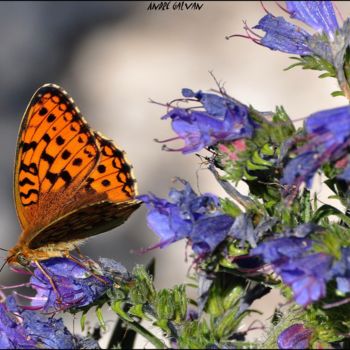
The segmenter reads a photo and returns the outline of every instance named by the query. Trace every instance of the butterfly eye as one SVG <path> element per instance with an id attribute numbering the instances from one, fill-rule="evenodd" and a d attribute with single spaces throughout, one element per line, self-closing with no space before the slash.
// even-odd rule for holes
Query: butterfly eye
<path id="1" fill-rule="evenodd" d="M 27 266 L 31 263 L 30 262 L 22 253 L 19 253 L 16 258 L 17 258 L 17 262 L 23 266 Z"/>

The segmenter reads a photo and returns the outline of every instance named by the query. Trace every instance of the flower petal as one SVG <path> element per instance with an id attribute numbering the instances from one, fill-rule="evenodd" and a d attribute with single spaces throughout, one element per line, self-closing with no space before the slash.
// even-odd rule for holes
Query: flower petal
<path id="1" fill-rule="evenodd" d="M 339 27 L 334 10 L 333 5 L 331 1 L 286 1 L 287 9 L 291 13 L 291 17 L 301 21 L 316 30 L 325 32 L 332 39 L 335 31 L 340 28 Z"/>

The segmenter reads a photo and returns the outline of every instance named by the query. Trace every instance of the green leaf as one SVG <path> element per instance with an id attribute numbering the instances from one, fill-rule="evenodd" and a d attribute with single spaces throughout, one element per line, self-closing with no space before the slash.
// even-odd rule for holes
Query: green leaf
<path id="1" fill-rule="evenodd" d="M 334 215 L 338 217 L 349 227 L 350 227 L 350 217 L 347 216 L 338 209 L 330 205 L 326 204 L 325 204 L 316 210 L 312 218 L 312 222 L 319 223 L 322 219 L 331 215 Z"/>
<path id="2" fill-rule="evenodd" d="M 245 317 L 245 313 L 242 313 L 238 318 L 235 312 L 239 310 L 228 310 L 220 319 L 220 321 L 215 323 L 215 327 L 214 331 L 217 339 L 224 339 L 228 337 L 232 334 L 234 333 L 242 319 Z"/>
<path id="3" fill-rule="evenodd" d="M 260 165 L 265 166 L 264 168 L 266 169 L 272 165 L 271 162 L 265 160 L 259 155 L 258 151 L 254 151 L 252 157 L 252 162 L 256 165 Z"/>
<path id="4" fill-rule="evenodd" d="M 172 292 L 171 290 L 163 289 L 164 290 L 160 290 L 157 294 L 155 306 L 156 310 L 157 316 L 160 319 L 164 319 L 169 320 L 174 318 L 175 310 L 174 300 L 173 297 Z"/>
<path id="5" fill-rule="evenodd" d="M 185 285 L 175 286 L 173 293 L 174 302 L 175 306 L 175 317 L 174 322 L 179 323 L 184 320 L 186 319 L 187 313 L 187 299 Z"/>
<path id="6" fill-rule="evenodd" d="M 336 77 L 336 73 L 337 73 L 335 68 L 331 63 L 324 59 L 318 56 L 313 55 L 313 56 L 291 57 L 290 58 L 297 61 L 298 62 L 291 65 L 284 69 L 285 71 L 300 65 L 303 69 L 308 69 L 322 71 L 326 71 L 329 77 Z M 315 40 L 319 40 L 319 38 L 315 38 Z"/>
<path id="7" fill-rule="evenodd" d="M 274 155 L 274 151 L 272 146 L 268 144 L 265 144 L 261 149 L 261 153 L 265 155 L 272 156 Z M 269 165 L 271 165 L 270 162 Z"/>
<path id="8" fill-rule="evenodd" d="M 137 333 L 135 330 L 128 328 L 128 324 L 121 319 L 123 318 L 119 318 L 115 326 L 113 331 L 107 348 L 110 349 L 133 349 Z"/>
<path id="9" fill-rule="evenodd" d="M 103 316 L 101 307 L 97 307 L 96 310 L 96 315 L 99 322 L 101 328 L 105 331 L 106 331 L 106 326 Z"/>
<path id="10" fill-rule="evenodd" d="M 87 310 L 84 310 L 82 313 L 81 319 L 80 320 L 81 330 L 83 331 L 85 330 L 85 326 L 87 315 Z"/>
<path id="11" fill-rule="evenodd" d="M 228 198 L 224 198 L 226 199 L 220 199 L 221 206 L 223 210 L 223 212 L 234 217 L 235 217 L 239 216 L 242 212 L 240 208 Z"/>
<path id="12" fill-rule="evenodd" d="M 124 309 L 123 306 L 123 301 L 114 301 L 111 305 L 112 310 L 118 315 L 125 319 L 126 320 L 130 322 L 134 322 L 133 317 L 132 319 Z"/>
<path id="13" fill-rule="evenodd" d="M 155 325 L 162 329 L 164 332 L 169 334 L 171 331 L 169 327 L 169 323 L 168 319 L 159 319 L 153 324 Z"/>
<path id="14" fill-rule="evenodd" d="M 138 265 L 132 270 L 136 280 L 136 285 L 130 289 L 129 295 L 131 300 L 133 304 L 143 304 L 147 302 L 152 302 L 156 296 L 156 292 L 151 278 L 143 266 Z"/>
<path id="15" fill-rule="evenodd" d="M 216 340 L 213 334 L 210 330 L 205 320 L 201 321 L 196 320 L 191 322 L 186 322 L 180 331 L 178 340 L 180 349 L 206 349 L 211 345 L 215 344 Z"/>
<path id="16" fill-rule="evenodd" d="M 331 93 L 331 96 L 335 97 L 340 96 L 345 96 L 343 91 L 335 91 Z"/>
<path id="17" fill-rule="evenodd" d="M 322 79 L 322 78 L 333 77 L 330 73 L 326 72 L 327 73 L 324 73 L 318 76 L 318 77 Z"/>
<path id="18" fill-rule="evenodd" d="M 145 318 L 149 320 L 152 320 L 148 317 L 147 317 L 143 310 L 143 304 L 136 304 L 138 305 L 133 305 L 128 311 L 129 314 L 132 315 L 136 316 L 140 318 Z"/>

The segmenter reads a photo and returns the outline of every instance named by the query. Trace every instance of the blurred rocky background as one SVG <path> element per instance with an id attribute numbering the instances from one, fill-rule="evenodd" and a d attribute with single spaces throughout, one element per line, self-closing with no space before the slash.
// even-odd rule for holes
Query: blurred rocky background
<path id="1" fill-rule="evenodd" d="M 347 101 L 341 97 L 334 98 L 329 94 L 337 88 L 335 81 L 328 79 L 319 81 L 317 72 L 294 70 L 282 72 L 291 62 L 286 54 L 273 52 L 243 38 L 224 39 L 227 34 L 244 33 L 242 19 L 253 27 L 265 13 L 260 2 L 196 2 L 203 5 L 202 10 L 187 10 L 147 11 L 149 1 L 131 2 L 0 2 L 0 174 L 0 246 L 6 249 L 14 245 L 20 232 L 12 196 L 12 179 L 17 133 L 23 113 L 31 96 L 40 85 L 49 82 L 59 84 L 70 93 L 93 128 L 113 139 L 126 151 L 138 181 L 140 194 L 151 191 L 160 196 L 166 196 L 175 175 L 190 180 L 194 188 L 202 192 L 212 191 L 220 195 L 225 195 L 197 156 L 163 152 L 153 138 L 165 139 L 173 136 L 169 123 L 160 119 L 165 109 L 148 102 L 150 98 L 164 103 L 180 96 L 181 88 L 208 89 L 217 87 L 208 72 L 212 71 L 218 80 L 224 83 L 227 92 L 243 102 L 263 111 L 271 110 L 282 104 L 293 119 L 300 119 L 320 109 L 344 105 Z M 147 228 L 145 218 L 146 210 L 142 207 L 121 227 L 90 239 L 82 248 L 83 252 L 93 258 L 102 256 L 116 259 L 130 269 L 136 264 L 149 262 L 152 257 L 156 258 L 156 284 L 158 288 L 170 287 L 185 280 L 189 264 L 185 262 L 185 243 L 179 242 L 163 250 L 152 251 L 144 255 L 131 254 L 130 250 L 148 246 L 157 242 L 157 237 Z M 0 275 L 0 284 L 16 283 L 24 279 L 5 268 Z M 350 13 L 350 2 L 335 2 L 345 19 Z M 265 2 L 267 9 L 278 16 L 284 14 L 273 2 Z M 264 306 L 269 317 L 273 310 L 272 305 L 263 301 Z M 100 345 L 107 346 L 108 334 Z M 113 328 L 113 316 L 107 324 Z M 139 346 L 150 346 L 139 340 Z M 80 329 L 77 319 L 75 329 Z M 91 326 L 97 319 L 91 318 Z"/>

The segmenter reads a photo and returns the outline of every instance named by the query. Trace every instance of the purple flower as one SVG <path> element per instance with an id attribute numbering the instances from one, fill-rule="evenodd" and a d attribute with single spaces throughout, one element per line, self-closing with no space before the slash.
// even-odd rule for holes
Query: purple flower
<path id="1" fill-rule="evenodd" d="M 230 141 L 243 138 L 250 138 L 253 133 L 254 127 L 248 115 L 248 111 L 247 107 L 230 98 L 210 93 L 203 93 L 202 91 L 194 92 L 189 89 L 183 89 L 182 92 L 186 100 L 196 100 L 201 103 L 202 110 L 176 107 L 171 109 L 162 119 L 171 119 L 173 129 L 178 136 L 168 140 L 158 142 L 164 142 L 182 139 L 186 143 L 183 147 L 175 150 L 164 145 L 164 149 L 170 151 L 180 151 L 184 154 L 198 151 L 206 147 L 211 146 L 219 142 Z"/>
<path id="2" fill-rule="evenodd" d="M 188 182 L 179 179 L 184 186 L 183 190 L 172 189 L 169 193 L 170 201 L 163 199 L 157 197 L 153 194 L 139 196 L 149 209 L 147 216 L 147 221 L 149 226 L 160 238 L 160 242 L 150 249 L 158 247 L 162 248 L 180 239 L 187 238 L 191 240 L 194 252 L 200 255 L 209 253 L 213 251 L 219 243 L 225 239 L 235 219 L 221 212 L 218 198 L 211 194 L 197 195 L 193 190 Z"/>
<path id="3" fill-rule="evenodd" d="M 341 259 L 335 262 L 332 268 L 332 272 L 334 277 L 336 277 L 337 287 L 337 288 L 340 292 L 345 294 L 350 292 L 350 247 L 345 247 L 347 248 L 342 248 L 341 253 Z"/>
<path id="4" fill-rule="evenodd" d="M 192 244 L 192 248 L 195 253 L 199 255 L 206 254 L 213 251 L 217 246 L 220 243 L 225 239 L 229 232 L 234 220 L 231 216 L 224 214 L 220 214 L 218 213 L 214 216 L 211 215 L 207 217 L 203 217 L 197 220 L 193 226 L 193 229 L 190 235 L 190 237 Z"/>
<path id="5" fill-rule="evenodd" d="M 279 349 L 306 349 L 310 348 L 310 341 L 313 333 L 311 329 L 307 328 L 302 324 L 295 324 L 282 331 L 278 337 L 277 342 Z"/>
<path id="6" fill-rule="evenodd" d="M 112 283 L 109 279 L 103 276 L 92 274 L 89 269 L 89 265 L 85 262 L 81 262 L 83 266 L 68 258 L 53 258 L 39 262 L 45 271 L 45 275 L 39 268 L 35 269 L 33 275 L 30 280 L 30 285 L 36 290 L 36 294 L 31 303 L 32 309 L 42 309 L 46 311 L 55 310 L 61 310 L 73 307 L 82 307 L 92 303 L 106 292 Z M 47 276 L 51 278 L 56 288 L 54 288 Z"/>
<path id="7" fill-rule="evenodd" d="M 123 281 L 128 281 L 132 280 L 132 276 L 122 264 L 112 259 L 106 258 L 99 258 L 99 264 L 103 271 L 104 276 L 112 280 L 116 278 L 121 279 L 125 280 Z"/>
<path id="8" fill-rule="evenodd" d="M 306 252 L 310 250 L 312 244 L 311 240 L 305 238 L 289 237 L 283 237 L 272 240 L 264 242 L 260 244 L 255 248 L 251 250 L 251 255 L 261 255 L 265 262 L 268 263 L 280 264 L 287 261 L 291 258 L 298 258 Z"/>
<path id="9" fill-rule="evenodd" d="M 83 340 L 72 335 L 63 324 L 62 319 L 58 319 L 51 317 L 47 317 L 31 310 L 25 310 L 17 305 L 14 297 L 10 296 L 6 298 L 6 303 L 0 303 L 0 347 L 8 349 L 31 349 L 35 348 L 58 349 L 73 349 L 80 348 L 79 342 Z M 97 342 L 89 342 L 93 348 L 98 348 Z"/>
<path id="10" fill-rule="evenodd" d="M 318 112 L 309 116 L 305 124 L 307 142 L 303 146 L 297 150 L 298 155 L 288 163 L 284 170 L 284 173 L 281 182 L 286 185 L 292 186 L 297 190 L 304 181 L 309 188 L 311 185 L 311 180 L 318 169 L 324 164 L 328 162 L 335 162 L 344 157 L 348 153 L 347 149 L 350 143 L 350 106 L 345 106 Z M 350 171 L 345 170 L 339 177 L 350 181 Z"/>
<path id="11" fill-rule="evenodd" d="M 235 218 L 235 221 L 230 231 L 230 235 L 240 240 L 238 246 L 243 249 L 247 242 L 252 247 L 256 247 L 257 241 L 261 239 L 266 232 L 269 231 L 276 222 L 276 219 L 271 217 L 265 217 L 261 218 L 258 224 L 254 227 L 253 221 L 251 215 L 244 213 Z"/>
<path id="12" fill-rule="evenodd" d="M 276 17 L 271 14 L 266 14 L 253 29 L 260 29 L 266 33 L 264 37 L 259 40 L 260 44 L 271 49 L 293 54 L 304 55 L 311 55 L 312 51 L 309 47 L 308 41 L 311 37 L 311 35 L 301 28 L 287 21 L 282 17 Z"/>
<path id="13" fill-rule="evenodd" d="M 34 348 L 37 344 L 33 338 L 28 338 L 25 328 L 21 325 L 20 320 L 16 315 L 9 312 L 5 303 L 0 303 L 0 348 L 5 349 L 15 349 L 19 348 L 26 349 Z"/>
<path id="14" fill-rule="evenodd" d="M 334 10 L 333 5 L 331 1 L 286 1 L 287 8 L 290 13 L 291 18 L 294 18 L 306 24 L 315 30 L 320 32 L 324 32 L 327 36 L 332 38 L 335 32 L 339 27 Z"/>
<path id="15" fill-rule="evenodd" d="M 265 36 L 262 38 L 247 27 L 245 28 L 249 38 L 258 43 L 271 49 L 293 54 L 302 55 L 309 55 L 316 54 L 320 55 L 325 59 L 329 57 L 331 49 L 328 43 L 321 37 L 316 37 L 310 34 L 302 28 L 287 21 L 282 17 L 276 17 L 268 12 L 253 29 L 259 29 L 265 32 Z M 288 11 L 291 18 L 294 18 L 306 24 L 317 32 L 322 32 L 326 34 L 329 40 L 333 40 L 336 31 L 339 27 L 331 1 L 286 1 Z M 254 34 L 256 38 L 252 37 Z"/>
<path id="16" fill-rule="evenodd" d="M 326 283 L 332 277 L 331 268 L 333 260 L 332 256 L 322 253 L 312 253 L 312 241 L 306 238 L 290 237 L 284 237 L 262 243 L 256 248 L 252 249 L 251 255 L 260 255 L 266 263 L 270 263 L 273 269 L 282 279 L 284 283 L 290 286 L 293 291 L 295 301 L 299 304 L 305 306 L 325 296 L 326 292 Z"/>
<path id="17" fill-rule="evenodd" d="M 293 291 L 295 301 L 302 306 L 306 306 L 318 300 L 326 295 L 326 283 L 331 277 L 330 272 L 331 264 L 332 266 L 333 257 L 323 253 L 317 253 L 315 254 L 309 255 L 295 259 L 291 259 L 281 264 L 274 265 L 275 272 L 281 276 L 284 283 L 290 286 Z"/>

